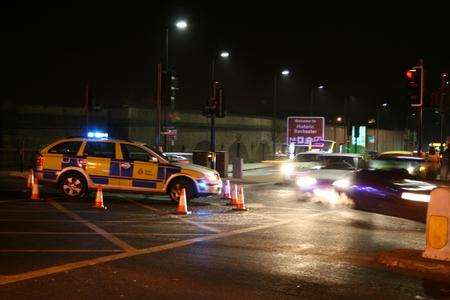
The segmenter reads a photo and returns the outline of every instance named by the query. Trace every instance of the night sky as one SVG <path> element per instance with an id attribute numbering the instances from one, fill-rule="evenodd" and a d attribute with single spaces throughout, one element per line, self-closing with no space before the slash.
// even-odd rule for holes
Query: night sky
<path id="1" fill-rule="evenodd" d="M 170 64 L 179 73 L 181 90 L 176 102 L 177 108 L 200 110 L 208 96 L 210 66 L 213 55 L 222 49 L 231 50 L 231 58 L 226 62 L 218 62 L 216 76 L 225 86 L 229 111 L 254 114 L 271 114 L 272 86 L 274 74 L 286 66 L 293 72 L 291 77 L 279 80 L 279 113 L 285 115 L 308 114 L 308 88 L 312 82 L 327 86 L 316 97 L 316 114 L 338 115 L 343 113 L 344 98 L 353 96 L 353 110 L 369 116 L 377 104 L 387 101 L 392 105 L 393 116 L 408 107 L 404 97 L 404 72 L 422 57 L 429 72 L 429 84 L 432 89 L 437 86 L 439 73 L 450 70 L 450 46 L 448 17 L 444 13 L 446 8 L 437 4 L 433 7 L 412 7 L 412 2 L 394 6 L 378 2 L 377 6 L 342 5 L 342 0 L 333 4 L 321 1 L 315 7 L 280 1 L 269 4 L 259 2 L 207 1 L 182 1 L 110 2 L 59 1 L 60 4 L 32 1 L 1 4 L 2 58 L 2 88 L 0 94 L 2 101 L 14 101 L 20 103 L 81 106 L 85 82 L 90 82 L 98 103 L 104 106 L 128 104 L 152 107 L 153 100 L 155 64 L 163 59 L 164 47 L 164 27 L 172 25 L 177 18 L 184 17 L 189 23 L 189 29 L 182 33 L 172 28 L 170 35 Z"/>

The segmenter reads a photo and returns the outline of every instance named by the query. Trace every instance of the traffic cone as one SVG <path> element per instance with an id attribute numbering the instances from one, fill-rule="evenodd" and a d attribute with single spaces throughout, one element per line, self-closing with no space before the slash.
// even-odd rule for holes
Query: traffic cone
<path id="1" fill-rule="evenodd" d="M 40 200 L 39 189 L 38 181 L 36 177 L 33 181 L 31 191 L 31 200 Z"/>
<path id="2" fill-rule="evenodd" d="M 33 169 L 30 169 L 30 170 L 27 181 L 27 188 L 32 189 L 34 181 L 34 173 Z"/>
<path id="3" fill-rule="evenodd" d="M 103 202 L 103 197 L 102 186 L 98 184 L 97 189 L 95 203 L 94 208 L 106 209 Z"/>
<path id="4" fill-rule="evenodd" d="M 185 188 L 183 188 L 180 197 L 177 212 L 177 214 L 182 215 L 184 215 L 191 214 L 191 212 L 187 210 L 187 205 L 186 192 Z"/>
<path id="5" fill-rule="evenodd" d="M 239 195 L 238 192 L 238 187 L 235 183 L 231 196 L 229 200 L 230 200 L 230 201 L 228 205 L 234 205 L 232 206 L 236 205 L 238 200 L 237 200 Z"/>
<path id="6" fill-rule="evenodd" d="M 226 199 L 227 200 L 231 199 L 230 190 L 230 181 L 228 180 L 226 180 L 223 188 L 223 194 L 222 199 Z"/>
<path id="7" fill-rule="evenodd" d="M 238 211 L 245 211 L 248 209 L 245 206 L 244 194 L 244 190 L 243 186 L 240 186 L 239 194 L 236 205 L 235 206 L 233 209 L 233 210 Z"/>

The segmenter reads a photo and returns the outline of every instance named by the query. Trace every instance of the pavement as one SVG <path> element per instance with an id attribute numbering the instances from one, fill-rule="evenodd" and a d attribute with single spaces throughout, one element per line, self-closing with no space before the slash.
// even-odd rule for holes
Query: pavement
<path id="1" fill-rule="evenodd" d="M 93 197 L 82 200 L 67 200 L 52 189 L 41 189 L 42 201 L 29 201 L 24 181 L 14 178 L 0 178 L 0 299 L 194 299 L 381 299 L 429 299 L 450 297 L 449 282 L 429 279 L 413 271 L 393 272 L 378 262 L 380 252 L 398 249 L 424 249 L 424 224 L 405 219 L 356 210 L 342 203 L 332 204 L 325 199 L 300 200 L 294 187 L 271 182 L 244 184 L 247 212 L 233 212 L 220 197 L 199 198 L 191 202 L 192 215 L 184 216 L 173 215 L 177 207 L 166 197 L 133 194 L 105 193 L 104 197 L 108 210 L 93 209 Z"/>

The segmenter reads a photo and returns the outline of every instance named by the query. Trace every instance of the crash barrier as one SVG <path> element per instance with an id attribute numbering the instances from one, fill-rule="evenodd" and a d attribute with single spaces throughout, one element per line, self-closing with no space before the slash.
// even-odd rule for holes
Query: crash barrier
<path id="1" fill-rule="evenodd" d="M 428 205 L 426 229 L 426 247 L 422 254 L 423 257 L 432 259 L 450 261 L 450 246 L 449 242 L 450 234 L 449 228 L 450 210 L 450 188 L 439 187 L 432 191 L 430 201 Z"/>
<path id="2" fill-rule="evenodd" d="M 192 155 L 192 159 L 193 163 L 199 165 L 214 169 L 218 171 L 221 177 L 228 177 L 228 152 L 224 151 L 218 151 L 214 152 L 208 151 L 193 151 Z"/>
<path id="3" fill-rule="evenodd" d="M 234 158 L 233 161 L 233 167 L 232 174 L 233 178 L 240 179 L 242 178 L 243 170 L 243 158 Z"/>
<path id="4" fill-rule="evenodd" d="M 186 215 L 191 214 L 190 210 L 189 212 L 187 206 L 186 191 L 184 187 L 181 192 L 177 210 L 177 214 L 182 215 Z"/>
<path id="5" fill-rule="evenodd" d="M 103 197 L 102 186 L 100 185 L 98 185 L 97 188 L 95 201 L 94 208 L 102 209 L 106 209 L 105 205 L 104 207 Z"/>

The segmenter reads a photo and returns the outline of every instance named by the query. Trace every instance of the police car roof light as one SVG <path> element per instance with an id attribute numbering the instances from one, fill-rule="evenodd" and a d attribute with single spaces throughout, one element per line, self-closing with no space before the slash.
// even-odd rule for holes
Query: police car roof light
<path id="1" fill-rule="evenodd" d="M 107 139 L 108 137 L 108 133 L 95 131 L 93 132 L 89 132 L 87 133 L 87 137 L 90 138 Z"/>

